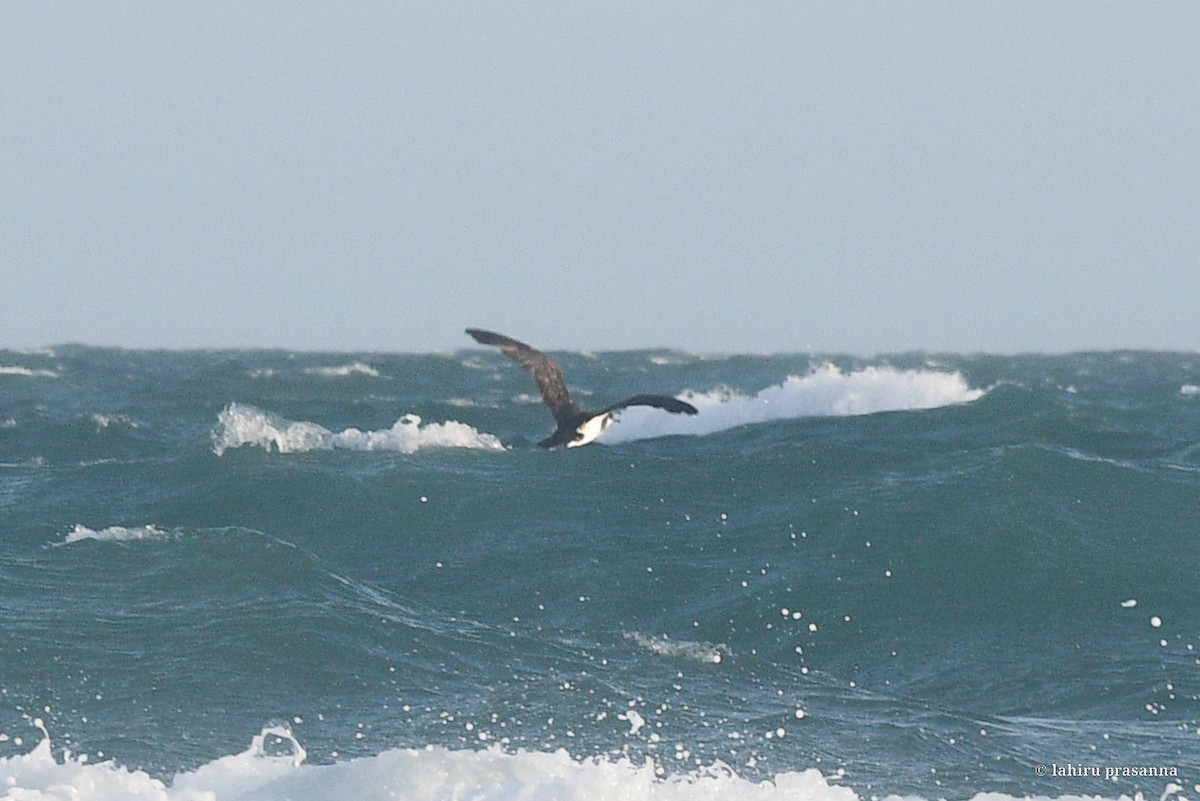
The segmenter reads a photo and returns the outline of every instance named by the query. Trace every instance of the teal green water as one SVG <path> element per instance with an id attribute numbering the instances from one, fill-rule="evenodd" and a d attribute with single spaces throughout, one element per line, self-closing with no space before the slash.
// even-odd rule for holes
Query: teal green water
<path id="1" fill-rule="evenodd" d="M 0 352 L 0 759 L 25 753 L 42 737 L 30 720 L 41 718 L 55 747 L 168 777 L 238 752 L 266 725 L 286 724 L 313 764 L 336 764 L 406 746 L 567 752 L 576 758 L 650 757 L 662 775 L 687 774 L 718 761 L 755 781 L 813 767 L 864 797 L 896 794 L 965 799 L 981 791 L 1050 795 L 1163 793 L 1165 778 L 1038 775 L 1038 766 L 1167 766 L 1189 792 L 1200 776 L 1200 355 L 1120 353 L 1009 357 L 911 354 L 867 359 L 801 355 L 709 357 L 666 351 L 557 355 L 585 407 L 641 391 L 677 393 L 702 409 L 693 420 L 633 409 L 593 447 L 545 453 L 532 445 L 553 427 L 526 374 L 497 353 L 473 350 L 438 355 L 133 352 L 70 346 L 43 353 Z"/>

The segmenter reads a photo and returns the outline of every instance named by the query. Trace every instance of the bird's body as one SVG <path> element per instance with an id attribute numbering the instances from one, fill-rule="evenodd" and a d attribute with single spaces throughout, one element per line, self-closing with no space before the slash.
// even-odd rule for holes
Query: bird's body
<path id="1" fill-rule="evenodd" d="M 597 411 L 583 411 L 575 401 L 566 386 L 560 367 L 546 355 L 528 345 L 501 334 L 479 329 L 469 328 L 465 331 L 479 343 L 496 347 L 527 370 L 532 376 L 545 404 L 554 416 L 557 426 L 553 434 L 538 443 L 542 448 L 577 447 L 594 442 L 614 420 L 614 413 L 629 406 L 650 406 L 674 413 L 697 414 L 698 410 L 690 404 L 670 396 L 649 394 L 639 394 Z"/>
<path id="2" fill-rule="evenodd" d="M 566 443 L 566 447 L 576 447 L 588 444 L 598 438 L 614 420 L 613 413 L 605 412 L 584 419 L 582 423 L 575 428 L 575 438 Z"/>

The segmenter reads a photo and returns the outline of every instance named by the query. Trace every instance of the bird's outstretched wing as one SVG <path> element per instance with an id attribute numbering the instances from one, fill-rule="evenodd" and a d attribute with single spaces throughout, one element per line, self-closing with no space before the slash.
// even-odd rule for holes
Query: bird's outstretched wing
<path id="1" fill-rule="evenodd" d="M 670 396 L 651 394 L 639 394 L 619 402 L 605 409 L 606 412 L 613 412 L 631 406 L 648 406 L 663 409 L 672 413 L 681 413 L 694 415 L 699 412 L 693 405 Z"/>
<path id="2" fill-rule="evenodd" d="M 501 334 L 481 329 L 467 328 L 466 332 L 481 344 L 497 347 L 507 356 L 518 363 L 531 374 L 544 402 L 559 423 L 567 422 L 580 413 L 580 408 L 572 398 L 565 384 L 562 372 L 558 364 L 541 352 L 526 344 Z"/>

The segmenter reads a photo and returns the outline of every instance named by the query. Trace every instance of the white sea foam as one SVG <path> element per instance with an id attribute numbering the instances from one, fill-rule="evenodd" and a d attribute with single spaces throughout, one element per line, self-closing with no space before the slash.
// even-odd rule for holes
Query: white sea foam
<path id="1" fill-rule="evenodd" d="M 358 375 L 362 375 L 370 377 L 380 377 L 380 372 L 366 363 L 356 361 L 350 364 L 333 366 L 308 368 L 303 371 L 307 374 L 325 377 L 344 377 Z"/>
<path id="2" fill-rule="evenodd" d="M 0 365 L 0 376 L 8 375 L 13 376 L 59 378 L 59 373 L 52 370 L 30 368 L 22 366 L 12 366 Z"/>
<path id="3" fill-rule="evenodd" d="M 153 525 L 138 526 L 134 527 L 112 526 L 99 530 L 94 530 L 80 524 L 76 524 L 71 532 L 67 534 L 64 544 L 78 542 L 84 540 L 111 541 L 119 542 L 149 539 L 157 539 L 169 536 L 167 532 Z"/>
<path id="4" fill-rule="evenodd" d="M 666 636 L 657 637 L 649 636 L 639 632 L 628 632 L 623 636 L 628 640 L 647 650 L 662 656 L 685 658 L 710 664 L 718 664 L 731 654 L 729 647 L 723 644 L 719 644 L 682 640 L 673 640 Z"/>
<path id="5" fill-rule="evenodd" d="M 103 415 L 105 414 L 93 414 L 92 419 L 96 424 L 99 429 L 106 429 L 116 426 L 126 426 L 130 428 L 136 429 L 140 428 L 140 424 L 128 416 L 123 414 Z"/>
<path id="6" fill-rule="evenodd" d="M 24 801 L 229 801 L 327 801 L 331 799 L 373 799 L 507 801 L 522 799 L 627 799 L 631 801 L 771 801 L 860 801 L 854 790 L 832 783 L 816 769 L 777 773 L 770 781 L 754 782 L 740 777 L 733 769 L 721 764 L 669 776 L 651 761 L 638 763 L 627 758 L 574 759 L 566 751 L 509 753 L 495 747 L 482 750 L 455 750 L 430 746 L 420 749 L 393 749 L 374 756 L 320 765 L 306 764 L 306 752 L 286 726 L 265 728 L 242 753 L 222 757 L 165 781 L 111 762 L 92 763 L 84 756 L 65 755 L 57 761 L 41 721 L 34 721 L 44 736 L 30 752 L 0 759 L 0 786 L 6 794 L 2 798 Z M 1015 801 L 1014 796 L 981 791 L 974 801 Z M 1180 785 L 1168 784 L 1163 798 L 1180 793 Z M 1062 796 L 1059 801 L 1084 801 L 1080 796 Z"/>
<path id="7" fill-rule="evenodd" d="M 530 405 L 539 405 L 543 403 L 543 399 L 539 395 L 528 393 L 519 393 L 511 399 L 516 403 Z"/>
<path id="8" fill-rule="evenodd" d="M 766 388 L 751 396 L 725 389 L 684 393 L 680 396 L 698 408 L 699 414 L 693 416 L 677 415 L 643 407 L 633 407 L 620 412 L 620 424 L 609 428 L 600 440 L 609 444 L 672 434 L 696 435 L 713 433 L 748 424 L 803 417 L 864 415 L 878 412 L 927 409 L 970 402 L 982 397 L 985 391 L 969 387 L 961 374 L 929 370 L 900 370 L 889 367 L 870 367 L 847 373 L 832 365 L 825 365 L 804 376 L 790 376 L 781 384 Z"/>
<path id="9" fill-rule="evenodd" d="M 331 378 L 345 377 L 359 375 L 371 377 L 380 377 L 379 371 L 366 363 L 356 361 L 348 364 L 304 368 L 298 371 L 299 374 Z M 273 368 L 254 369 L 248 373 L 249 377 L 257 379 L 278 377 L 297 374 L 297 371 L 287 370 L 280 370 Z"/>
<path id="10" fill-rule="evenodd" d="M 1185 384 L 1180 387 L 1180 394 L 1186 396 L 1193 396 L 1200 395 L 1200 385 Z"/>
<path id="11" fill-rule="evenodd" d="M 505 447 L 494 435 L 480 432 L 468 425 L 455 421 L 422 424 L 420 417 L 410 414 L 402 416 L 391 428 L 365 432 L 353 427 L 336 433 L 316 423 L 304 421 L 292 421 L 250 405 L 232 403 L 220 413 L 217 425 L 212 434 L 214 452 L 219 456 L 229 449 L 249 445 L 286 454 L 338 449 L 362 451 L 386 450 L 410 453 L 430 447 L 489 449 L 499 450 Z"/>

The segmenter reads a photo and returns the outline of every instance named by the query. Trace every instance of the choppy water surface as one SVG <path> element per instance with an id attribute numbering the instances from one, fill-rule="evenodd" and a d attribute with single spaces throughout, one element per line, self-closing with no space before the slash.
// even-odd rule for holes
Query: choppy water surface
<path id="1" fill-rule="evenodd" d="M 554 427 L 527 375 L 498 353 L 478 349 L 438 355 L 146 352 L 64 347 L 36 353 L 0 352 L 0 792 L 14 798 L 588 798 L 837 798 L 1017 796 L 1200 797 L 1200 355 L 1117 353 L 1013 357 L 910 354 L 886 357 L 707 356 L 668 351 L 556 355 L 584 407 L 643 391 L 676 393 L 701 409 L 695 418 L 631 408 L 593 447 L 545 453 L 532 445 Z"/>

